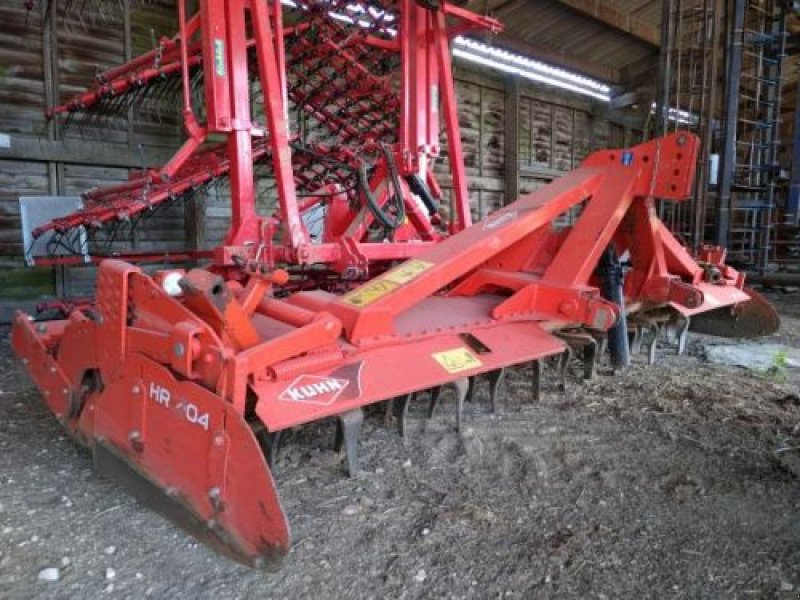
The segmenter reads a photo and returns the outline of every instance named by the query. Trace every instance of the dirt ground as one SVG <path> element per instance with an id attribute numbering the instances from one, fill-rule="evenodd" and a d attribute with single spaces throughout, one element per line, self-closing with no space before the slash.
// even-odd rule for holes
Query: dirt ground
<path id="1" fill-rule="evenodd" d="M 361 474 L 352 480 L 343 476 L 342 458 L 332 452 L 332 423 L 293 431 L 278 462 L 275 475 L 293 531 L 294 547 L 280 572 L 273 574 L 252 571 L 218 556 L 93 472 L 89 456 L 66 439 L 11 356 L 3 329 L 0 366 L 0 598 L 188 597 L 193 598 L 800 598 L 800 406 L 798 370 L 757 373 L 703 362 L 703 339 L 693 338 L 688 357 L 663 348 L 657 366 L 646 367 L 643 356 L 621 377 L 601 373 L 589 383 L 579 381 L 577 364 L 565 395 L 556 390 L 552 376 L 539 405 L 527 403 L 529 385 L 520 369 L 505 379 L 506 405 L 498 416 L 489 415 L 486 384 L 479 385 L 478 402 L 468 405 L 467 428 L 460 438 L 454 431 L 453 409 L 445 405 L 434 421 L 414 420 L 415 431 L 404 441 L 375 414 L 367 419 L 361 441 Z M 800 348 L 800 294 L 775 296 L 785 322 L 776 340 Z M 60 569 L 57 582 L 37 581 L 37 574 L 47 566 Z"/>

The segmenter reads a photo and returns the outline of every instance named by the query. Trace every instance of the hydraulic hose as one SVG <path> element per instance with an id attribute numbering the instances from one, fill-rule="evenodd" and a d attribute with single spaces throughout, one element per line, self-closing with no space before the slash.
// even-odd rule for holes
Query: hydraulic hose
<path id="1" fill-rule="evenodd" d="M 386 213 L 378 203 L 370 187 L 366 163 L 360 162 L 358 169 L 358 181 L 363 191 L 369 208 L 379 223 L 385 228 L 393 231 L 400 227 L 405 221 L 406 217 L 405 205 L 402 187 L 399 178 L 397 167 L 391 149 L 382 144 L 381 148 L 385 158 L 390 181 L 394 190 L 394 202 L 397 211 L 394 217 Z"/>
<path id="2" fill-rule="evenodd" d="M 601 293 L 602 297 L 616 304 L 620 310 L 620 315 L 617 321 L 608 331 L 608 346 L 611 358 L 612 366 L 616 369 L 624 368 L 630 364 L 630 351 L 623 291 L 624 273 L 613 243 L 604 252 L 600 259 L 597 271 L 601 284 Z"/>

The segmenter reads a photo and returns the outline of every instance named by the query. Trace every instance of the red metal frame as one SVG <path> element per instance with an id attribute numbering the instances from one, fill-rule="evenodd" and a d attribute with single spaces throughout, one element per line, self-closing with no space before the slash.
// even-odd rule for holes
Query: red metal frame
<path id="1" fill-rule="evenodd" d="M 432 406 L 441 386 L 453 382 L 458 392 L 458 416 L 471 380 L 484 373 L 497 383 L 504 368 L 564 353 L 566 336 L 601 337 L 628 313 L 635 317 L 717 315 L 706 323 L 710 332 L 737 335 L 740 322 L 756 334 L 778 326 L 770 307 L 744 288 L 744 276 L 724 264 L 724 250 L 707 247 L 697 263 L 656 218 L 654 199 L 682 201 L 690 196 L 699 140 L 684 132 L 626 150 L 598 151 L 578 169 L 471 225 L 448 42 L 447 16 L 464 27 L 498 28 L 496 23 L 445 3 L 434 9 L 409 0 L 399 2 L 399 36 L 389 36 L 383 24 L 364 35 L 344 31 L 328 17 L 333 4 L 303 0 L 305 21 L 284 29 L 279 0 L 201 0 L 199 14 L 187 19 L 184 0 L 179 0 L 180 36 L 162 42 L 160 57 L 182 73 L 187 142 L 166 167 L 135 174 L 129 183 L 87 193 L 87 210 L 47 224 L 38 234 L 127 218 L 226 173 L 231 179 L 233 224 L 208 269 L 168 270 L 151 277 L 125 261 L 110 259 L 100 262 L 95 304 L 75 306 L 66 319 L 37 322 L 18 312 L 11 341 L 55 415 L 75 438 L 91 448 L 101 470 L 139 483 L 142 493 L 161 492 L 157 507 L 181 514 L 183 524 L 234 558 L 258 566 L 274 566 L 290 549 L 289 530 L 260 441 L 285 429 L 329 417 L 340 420 L 350 468 L 354 469 L 353 435 L 365 406 L 394 399 L 405 407 L 412 396 L 430 389 Z M 447 134 L 455 217 L 447 224 L 410 193 L 425 183 L 434 199 L 442 199 L 429 163 L 438 155 L 440 116 Z M 294 144 L 288 125 L 289 99 L 330 130 L 336 144 L 315 143 L 314 154 Z M 132 78 L 153 76 L 149 58 L 105 74 L 98 88 L 55 112 L 99 101 L 110 90 L 123 90 Z M 601 294 L 600 259 L 612 245 L 630 264 L 617 304 Z M 254 163 L 270 163 L 280 202 L 274 215 L 256 214 Z M 372 172 L 359 171 L 361 190 L 356 194 L 315 174 L 316 166 L 333 172 L 371 158 Z M 191 68 L 203 68 L 207 122 L 197 123 L 188 84 Z M 373 70 L 377 52 L 400 58 L 400 93 Z M 389 236 L 369 237 L 392 199 L 408 214 Z M 264 89 L 266 130 L 251 123 L 250 82 L 254 75 Z M 327 211 L 320 241 L 313 241 L 303 218 L 324 203 Z M 567 211 L 579 213 L 574 225 L 557 231 L 552 224 Z M 289 67 L 299 63 L 310 76 L 293 82 Z M 319 196 L 299 200 L 298 187 L 313 185 Z M 344 73 L 320 86 L 313 74 Z M 225 143 L 209 144 L 211 135 L 225 135 Z M 255 38 L 245 39 L 248 18 Z"/>
<path id="2" fill-rule="evenodd" d="M 352 68 L 351 102 L 358 103 L 358 88 L 366 82 L 368 93 L 383 98 L 378 110 L 391 112 L 399 107 L 397 141 L 390 151 L 395 154 L 400 176 L 418 175 L 436 199 L 443 198 L 430 166 L 439 155 L 439 123 L 444 122 L 453 184 L 453 219 L 447 224 L 436 213 L 421 209 L 406 185 L 402 185 L 403 200 L 409 218 L 387 239 L 369 242 L 366 235 L 374 218 L 366 209 L 348 214 L 349 224 L 339 228 L 347 233 L 338 240 L 315 244 L 303 224 L 297 188 L 310 182 L 295 168 L 301 159 L 292 150 L 287 117 L 289 110 L 286 76 L 285 37 L 304 26 L 283 27 L 280 0 L 201 0 L 197 15 L 187 16 L 185 0 L 178 0 L 179 33 L 174 38 L 161 40 L 158 49 L 98 76 L 96 87 L 49 111 L 50 117 L 90 109 L 104 100 L 143 87 L 168 76 L 182 76 L 183 116 L 188 140 L 166 166 L 134 175 L 130 182 L 86 193 L 86 207 L 83 211 L 47 223 L 34 232 L 35 238 L 49 231 L 65 232 L 80 227 L 96 228 L 119 219 L 134 216 L 223 175 L 230 179 L 232 219 L 223 245 L 214 255 L 219 266 L 232 266 L 234 257 L 250 261 L 256 256 L 270 264 L 285 263 L 301 265 L 324 263 L 341 272 L 367 273 L 366 264 L 407 258 L 424 249 L 426 244 L 407 245 L 408 240 L 435 241 L 470 226 L 471 222 L 449 47 L 455 29 L 448 31 L 445 16 L 457 20 L 459 30 L 480 28 L 499 31 L 499 22 L 444 4 L 438 9 L 425 8 L 413 0 L 401 0 L 395 19 L 401 31 L 397 38 L 377 38 L 373 35 L 348 36 L 346 48 L 328 38 L 320 47 L 306 47 L 299 61 L 320 58 Z M 364 137 L 352 122 L 342 121 L 326 107 L 341 100 L 323 87 L 313 98 L 293 99 L 313 117 L 346 133 L 343 139 Z M 268 220 L 256 213 L 254 165 L 256 161 L 270 163 L 279 203 L 277 214 Z M 400 58 L 400 95 L 396 97 L 389 82 L 373 76 L 363 58 L 371 46 Z M 198 123 L 192 104 L 190 85 L 192 69 L 203 69 L 206 123 Z M 257 81 L 263 90 L 266 127 L 263 131 L 251 122 L 250 82 Z M 391 194 L 386 162 L 379 161 L 369 187 L 379 192 L 378 205 L 384 205 Z M 318 148 L 341 162 L 353 164 L 361 159 L 346 147 Z M 335 10 L 337 2 L 319 4 L 311 0 L 299 2 L 310 14 L 319 15 L 320 6 Z M 212 135 L 226 134 L 228 143 L 207 148 L 207 140 Z M 359 153 L 373 154 L 378 147 L 368 139 L 361 139 Z M 55 257 L 39 260 L 39 264 L 70 260 Z M 329 18 L 321 20 L 335 33 L 337 24 Z M 253 39 L 245 38 L 246 20 L 250 23 Z M 388 134 L 393 127 L 387 119 L 381 126 Z M 374 116 L 362 111 L 365 124 Z"/>
<path id="3" fill-rule="evenodd" d="M 688 315 L 748 301 L 740 274 L 720 263 L 725 253 L 709 249 L 704 258 L 715 263 L 721 275 L 712 281 L 654 217 L 653 193 L 679 202 L 689 196 L 699 140 L 683 132 L 625 151 L 602 151 L 591 156 L 580 169 L 490 215 L 485 221 L 417 251 L 416 256 L 341 296 L 315 289 L 276 297 L 271 288 L 289 283 L 287 272 L 269 269 L 259 260 L 236 263 L 246 277 L 240 282 L 200 268 L 180 275 L 181 295 L 171 297 L 162 285 L 168 273 L 154 279 L 121 260 L 106 260 L 100 264 L 95 310 L 75 310 L 67 320 L 34 323 L 20 312 L 15 321 L 12 342 L 54 413 L 74 435 L 112 463 L 132 470 L 155 489 L 171 489 L 182 510 L 201 525 L 202 534 L 234 557 L 252 564 L 272 564 L 289 550 L 288 528 L 261 450 L 250 428 L 255 422 L 271 433 L 324 418 L 351 414 L 368 405 L 563 352 L 565 343 L 553 332 L 580 328 L 601 333 L 618 321 L 620 308 L 600 295 L 594 275 L 601 253 L 612 241 L 631 257 L 626 302 L 652 310 L 670 307 Z M 551 227 L 557 216 L 580 205 L 584 206 L 575 224 L 562 232 Z M 395 367 L 413 360 L 414 375 Z M 184 448 L 179 461 L 168 454 L 171 447 Z"/>

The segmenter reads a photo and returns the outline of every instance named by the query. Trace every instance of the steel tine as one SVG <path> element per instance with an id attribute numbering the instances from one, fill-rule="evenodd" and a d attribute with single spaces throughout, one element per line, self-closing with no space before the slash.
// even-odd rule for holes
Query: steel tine
<path id="1" fill-rule="evenodd" d="M 464 402 L 469 389 L 469 378 L 463 377 L 454 380 L 452 383 L 455 388 L 457 397 L 456 400 L 456 431 L 461 434 L 462 431 L 463 414 Z"/>
<path id="2" fill-rule="evenodd" d="M 542 367 L 542 359 L 532 361 L 532 401 L 538 404 L 541 400 Z"/>
<path id="3" fill-rule="evenodd" d="M 642 342 L 643 330 L 640 324 L 636 323 L 638 324 L 634 324 L 634 330 L 632 340 L 630 346 L 630 350 L 632 355 L 636 355 L 641 353 L 642 346 Z"/>
<path id="4" fill-rule="evenodd" d="M 648 360 L 648 365 L 653 365 L 656 361 L 656 357 L 657 343 L 660 331 L 660 329 L 658 325 L 652 322 L 649 327 L 650 337 L 647 344 Z"/>
<path id="5" fill-rule="evenodd" d="M 433 418 L 437 406 L 439 402 L 442 390 L 442 386 L 436 386 L 430 390 L 431 397 L 430 398 L 428 410 L 428 419 Z"/>
<path id="6" fill-rule="evenodd" d="M 502 368 L 489 372 L 488 376 L 490 389 L 491 413 L 497 413 L 497 403 L 499 395 L 499 390 L 505 375 L 505 369 Z"/>
<path id="7" fill-rule="evenodd" d="M 342 414 L 338 416 L 337 421 L 335 448 L 337 452 L 341 452 L 342 448 L 344 448 L 346 459 L 348 475 L 351 477 L 356 477 L 358 473 L 358 443 L 363 420 L 363 408 L 358 408 Z"/>
<path id="8" fill-rule="evenodd" d="M 465 399 L 468 402 L 473 402 L 474 400 L 477 381 L 477 375 L 475 376 L 470 376 L 468 379 L 468 388 Z"/>
<path id="9" fill-rule="evenodd" d="M 394 399 L 390 399 L 384 402 L 384 426 L 389 427 L 391 423 L 392 417 L 394 410 Z"/>
<path id="10" fill-rule="evenodd" d="M 598 353 L 598 343 L 596 339 L 591 336 L 587 336 L 585 345 L 583 347 L 584 380 L 590 380 L 594 378 Z"/>
<path id="11" fill-rule="evenodd" d="M 271 471 L 274 471 L 275 465 L 280 448 L 283 430 L 272 432 L 263 430 L 258 433 L 257 438 L 263 450 L 266 457 L 267 463 Z"/>
<path id="12" fill-rule="evenodd" d="M 559 380 L 559 389 L 562 393 L 566 391 L 568 367 L 573 355 L 572 349 L 568 343 L 558 360 Z"/>
<path id="13" fill-rule="evenodd" d="M 394 399 L 393 408 L 393 412 L 394 416 L 397 420 L 398 430 L 400 436 L 404 438 L 407 431 L 407 420 L 409 407 L 414 394 L 405 394 Z"/>
<path id="14" fill-rule="evenodd" d="M 677 351 L 678 355 L 683 355 L 686 351 L 688 343 L 689 330 L 691 321 L 690 317 L 685 317 L 682 315 L 680 316 L 683 317 L 683 321 L 680 327 L 678 336 L 677 347 Z"/>

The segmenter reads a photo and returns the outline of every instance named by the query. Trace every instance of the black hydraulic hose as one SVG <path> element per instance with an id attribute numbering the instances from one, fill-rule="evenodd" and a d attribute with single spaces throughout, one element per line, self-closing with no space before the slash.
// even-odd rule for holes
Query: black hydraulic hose
<path id="1" fill-rule="evenodd" d="M 412 174 L 405 177 L 410 189 L 410 190 L 420 198 L 431 216 L 436 215 L 438 212 L 435 201 L 428 188 L 428 187 L 418 174 Z"/>
<path id="2" fill-rule="evenodd" d="M 610 244 L 601 257 L 597 270 L 601 285 L 601 293 L 603 298 L 617 305 L 620 311 L 620 315 L 617 321 L 608 331 L 608 344 L 612 365 L 615 369 L 627 367 L 630 363 L 630 351 L 623 291 L 624 273 L 614 246 Z"/>
<path id="3" fill-rule="evenodd" d="M 394 201 L 397 212 L 393 219 L 378 203 L 370 188 L 366 163 L 360 162 L 358 169 L 358 180 L 366 198 L 368 207 L 380 224 L 390 230 L 396 230 L 405 222 L 406 214 L 403 193 L 399 178 L 396 164 L 391 150 L 387 146 L 382 146 L 392 186 L 394 190 Z"/>

